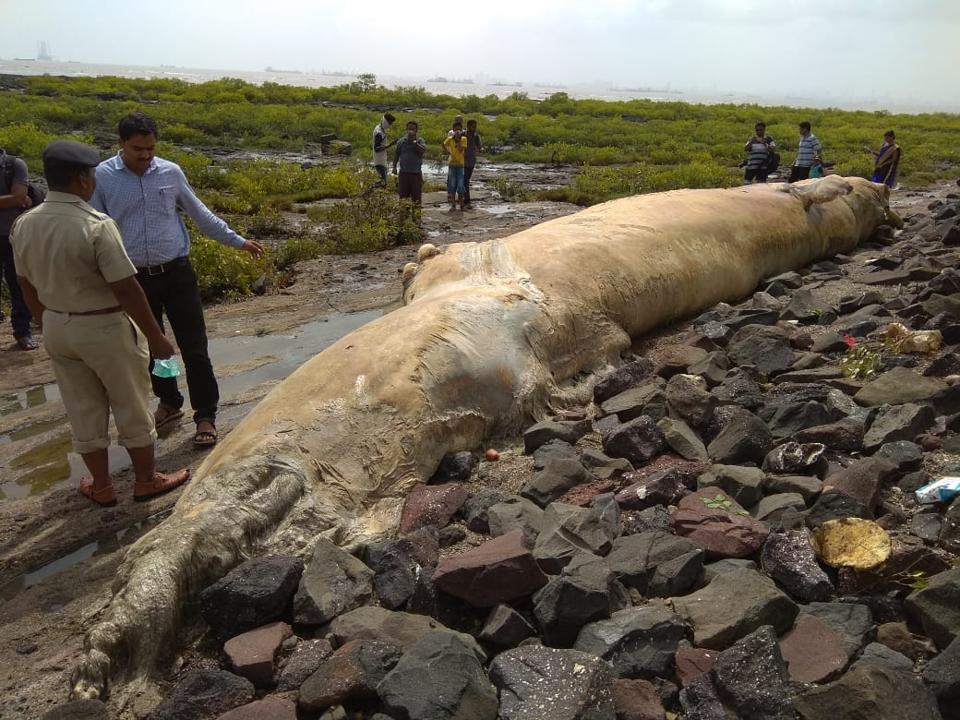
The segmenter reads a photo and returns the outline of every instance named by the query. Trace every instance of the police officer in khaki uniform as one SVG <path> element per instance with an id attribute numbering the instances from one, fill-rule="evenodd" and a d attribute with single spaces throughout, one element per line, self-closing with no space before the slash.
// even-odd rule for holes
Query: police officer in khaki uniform
<path id="1" fill-rule="evenodd" d="M 147 367 L 150 354 L 161 359 L 171 357 L 175 350 L 158 325 L 135 278 L 136 270 L 126 254 L 116 223 L 87 204 L 96 186 L 94 169 L 100 161 L 97 151 L 76 141 L 56 141 L 43 151 L 44 173 L 50 190 L 45 203 L 18 218 L 11 232 L 19 282 L 34 318 L 42 318 L 43 342 L 51 360 L 74 436 L 74 448 L 82 457 L 93 478 L 81 481 L 80 493 L 103 507 L 117 504 L 108 465 L 109 415 L 113 410 L 120 443 L 129 452 L 135 472 L 134 500 L 144 500 L 173 489 L 187 481 L 190 471 L 183 469 L 171 474 L 156 473 L 154 461 L 156 434 L 148 404 L 150 385 Z"/>

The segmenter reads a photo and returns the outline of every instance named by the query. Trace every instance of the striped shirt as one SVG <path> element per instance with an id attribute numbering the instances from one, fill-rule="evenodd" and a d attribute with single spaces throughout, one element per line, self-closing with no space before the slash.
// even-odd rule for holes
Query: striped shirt
<path id="1" fill-rule="evenodd" d="M 814 165 L 814 158 L 820 155 L 822 150 L 821 145 L 815 134 L 811 133 L 804 137 L 801 137 L 798 148 L 796 159 L 794 165 L 801 167 L 810 167 Z"/>
<path id="2" fill-rule="evenodd" d="M 765 136 L 762 138 L 755 136 L 748 141 L 749 147 L 749 153 L 746 167 L 752 170 L 759 169 L 766 166 L 768 162 L 770 154 L 775 146 L 773 138 L 769 136 Z"/>
<path id="3" fill-rule="evenodd" d="M 237 248 L 241 248 L 246 241 L 200 201 L 177 164 L 155 157 L 142 177 L 128 169 L 119 154 L 99 164 L 96 170 L 97 187 L 89 205 L 113 218 L 120 229 L 124 245 L 131 260 L 136 267 L 154 266 L 188 255 L 190 248 L 190 238 L 178 210 L 185 212 L 205 235 L 225 245 Z"/>

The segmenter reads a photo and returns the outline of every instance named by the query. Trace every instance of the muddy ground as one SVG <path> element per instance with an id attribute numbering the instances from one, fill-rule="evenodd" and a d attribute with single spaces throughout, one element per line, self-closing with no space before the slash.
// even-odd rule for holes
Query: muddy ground
<path id="1" fill-rule="evenodd" d="M 23 354 L 9 342 L 0 353 L 0 607 L 0 719 L 34 718 L 66 698 L 69 671 L 81 653 L 83 630 L 108 599 L 112 577 L 123 556 L 124 547 L 162 519 L 176 501 L 177 493 L 139 505 L 130 501 L 130 474 L 122 451 L 113 456 L 120 504 L 111 510 L 99 510 L 77 495 L 74 486 L 81 470 L 78 457 L 65 461 L 70 439 L 49 363 L 43 350 Z M 213 360 L 222 384 L 221 434 L 228 433 L 269 389 L 305 360 L 348 331 L 396 305 L 400 294 L 398 269 L 415 257 L 416 247 L 410 246 L 365 255 L 333 256 L 299 264 L 295 283 L 278 293 L 210 307 L 206 311 Z M 479 182 L 476 210 L 447 213 L 441 192 L 425 196 L 424 226 L 434 243 L 492 239 L 576 210 L 574 206 L 557 203 L 504 203 Z M 198 465 L 203 455 L 191 447 L 192 423 L 186 423 L 163 438 L 158 446 L 161 469 Z M 528 460 L 517 444 L 507 441 L 501 445 L 502 462 L 482 466 L 482 481 L 506 486 Z M 906 217 L 953 189 L 945 185 L 923 190 L 901 190 L 891 204 Z M 160 698 L 150 686 L 122 707 L 113 707 L 118 717 L 143 717 Z M 564 184 L 563 170 L 519 168 L 524 184 L 547 187 Z M 688 330 L 683 323 L 643 339 L 636 349 L 652 355 Z M 819 292 L 836 297 L 857 290 L 855 270 L 850 276 L 824 285 Z M 855 268 L 878 253 L 862 251 L 854 255 Z"/>

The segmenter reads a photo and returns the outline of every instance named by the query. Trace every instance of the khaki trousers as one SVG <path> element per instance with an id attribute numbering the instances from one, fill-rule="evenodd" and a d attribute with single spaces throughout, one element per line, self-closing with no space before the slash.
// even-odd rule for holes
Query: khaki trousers
<path id="1" fill-rule="evenodd" d="M 150 384 L 148 369 L 149 355 L 145 338 L 124 312 L 79 316 L 47 310 L 43 317 L 43 339 L 45 348 L 50 355 L 63 402 L 72 428 L 74 450 L 79 453 L 88 453 L 107 448 L 110 443 L 108 428 L 111 408 L 114 415 L 120 445 L 130 448 L 146 447 L 153 444 L 157 438 L 153 417 L 149 410 Z"/>

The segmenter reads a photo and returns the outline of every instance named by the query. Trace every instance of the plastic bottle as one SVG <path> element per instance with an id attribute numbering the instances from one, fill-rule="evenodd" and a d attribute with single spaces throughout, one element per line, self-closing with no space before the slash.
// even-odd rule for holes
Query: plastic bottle
<path id="1" fill-rule="evenodd" d="M 159 378 L 171 378 L 180 376 L 180 370 L 176 359 L 172 357 L 167 359 L 155 359 L 153 362 L 152 374 Z"/>

